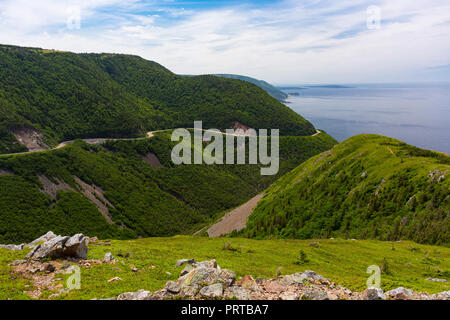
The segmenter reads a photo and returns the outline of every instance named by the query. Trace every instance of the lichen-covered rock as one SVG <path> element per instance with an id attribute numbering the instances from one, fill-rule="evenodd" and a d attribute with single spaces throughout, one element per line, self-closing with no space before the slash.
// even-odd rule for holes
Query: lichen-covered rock
<path id="1" fill-rule="evenodd" d="M 222 281 L 225 286 L 228 287 L 234 284 L 236 279 L 236 275 L 233 271 L 225 269 L 221 269 L 219 275 L 220 281 Z"/>
<path id="2" fill-rule="evenodd" d="M 199 293 L 202 297 L 212 298 L 221 297 L 223 294 L 223 285 L 222 283 L 218 283 L 216 284 L 210 285 L 202 288 Z"/>
<path id="3" fill-rule="evenodd" d="M 330 300 L 329 296 L 328 295 L 325 291 L 317 290 L 312 289 L 312 290 L 305 291 L 301 297 L 302 300 Z"/>
<path id="4" fill-rule="evenodd" d="M 286 275 L 281 279 L 281 283 L 284 285 L 290 285 L 299 284 L 297 285 L 303 284 L 303 279 L 301 276 L 294 274 L 292 275 Z"/>
<path id="5" fill-rule="evenodd" d="M 393 299 L 400 300 L 406 300 L 410 299 L 413 295 L 413 291 L 409 289 L 405 289 L 404 287 L 400 287 L 386 292 L 386 296 Z"/>
<path id="6" fill-rule="evenodd" d="M 224 293 L 224 297 L 228 299 L 232 299 L 234 298 L 240 300 L 249 300 L 250 296 L 250 291 L 239 286 L 234 286 L 227 288 Z"/>
<path id="7" fill-rule="evenodd" d="M 195 268 L 190 264 L 187 264 L 183 270 L 181 271 L 180 276 L 183 276 L 187 274 Z"/>
<path id="8" fill-rule="evenodd" d="M 166 284 L 164 289 L 168 290 L 167 291 L 172 293 L 175 294 L 179 293 L 181 289 L 181 284 L 177 282 L 172 281 L 168 281 Z"/>

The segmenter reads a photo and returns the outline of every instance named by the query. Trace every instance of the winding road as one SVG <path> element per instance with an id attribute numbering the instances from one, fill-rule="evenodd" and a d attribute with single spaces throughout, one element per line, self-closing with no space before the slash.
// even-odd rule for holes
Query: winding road
<path id="1" fill-rule="evenodd" d="M 80 139 L 89 144 L 100 144 L 104 143 L 109 140 L 116 141 L 121 140 L 125 141 L 128 140 L 141 140 L 151 138 L 154 136 L 154 133 L 175 130 L 173 129 L 165 129 L 161 130 L 151 131 L 146 133 L 146 137 L 132 138 L 94 138 Z M 23 152 L 4 154 L 0 154 L 0 156 L 22 155 L 41 152 L 47 152 L 58 149 L 62 148 L 74 142 L 76 140 L 65 141 L 60 143 L 55 147 L 50 149 L 42 150 L 38 150 Z M 316 130 L 316 133 L 310 136 L 316 136 L 322 132 L 320 130 Z M 222 132 L 223 135 L 242 136 L 238 134 L 229 134 Z M 202 130 L 205 132 L 215 132 L 217 131 L 211 130 Z M 197 130 L 193 128 L 186 128 L 187 130 Z"/>

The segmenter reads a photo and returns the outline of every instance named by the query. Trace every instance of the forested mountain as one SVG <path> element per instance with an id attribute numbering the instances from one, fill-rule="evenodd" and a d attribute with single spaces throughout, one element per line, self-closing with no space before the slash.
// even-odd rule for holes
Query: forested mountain
<path id="1" fill-rule="evenodd" d="M 288 98 L 288 94 L 285 93 L 272 85 L 265 81 L 245 76 L 240 75 L 228 74 L 216 74 L 216 76 L 218 76 L 226 78 L 235 79 L 245 81 L 252 83 L 258 86 L 269 93 L 270 95 L 280 101 L 284 101 Z"/>
<path id="2" fill-rule="evenodd" d="M 408 239 L 423 243 L 450 245 L 450 181 L 448 177 L 450 170 L 450 158 L 446 155 L 413 147 L 395 139 L 374 135 L 358 135 L 338 144 L 332 149 L 310 159 L 280 179 L 269 188 L 266 196 L 259 203 L 242 234 L 254 238 L 296 238 L 301 239 L 337 237 L 390 240 Z"/>
<path id="3" fill-rule="evenodd" d="M 11 132 L 21 128 L 31 128 L 44 135 L 45 143 L 51 146 L 58 142 L 75 138 L 136 136 L 150 130 L 192 126 L 194 120 L 202 120 L 206 128 L 230 129 L 235 121 L 254 128 L 279 128 L 282 135 L 311 135 L 316 131 L 310 123 L 255 85 L 246 82 L 212 76 L 184 77 L 178 76 L 155 62 L 148 61 L 136 56 L 108 54 L 79 54 L 32 48 L 26 48 L 2 45 L 0 49 L 0 153 L 9 153 L 25 150 L 17 142 Z"/>
<path id="4" fill-rule="evenodd" d="M 80 140 L 63 148 L 49 151 L 20 155 L 0 156 L 0 243 L 19 243 L 29 241 L 50 230 L 60 234 L 70 234 L 81 233 L 102 238 L 128 238 L 175 235 L 197 231 L 216 216 L 243 203 L 266 188 L 279 177 L 310 157 L 332 147 L 337 142 L 324 132 L 316 136 L 280 138 L 280 172 L 274 176 L 260 176 L 260 165 L 174 165 L 171 160 L 171 150 L 175 143 L 171 141 L 170 132 L 162 132 L 149 139 L 109 141 L 103 146 L 89 145 Z"/>

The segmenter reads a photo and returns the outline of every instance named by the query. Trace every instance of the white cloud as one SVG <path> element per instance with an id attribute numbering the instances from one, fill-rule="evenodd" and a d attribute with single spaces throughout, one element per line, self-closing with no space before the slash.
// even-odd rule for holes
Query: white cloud
<path id="1" fill-rule="evenodd" d="M 29 5 L 27 0 L 5 0 L 0 5 L 0 42 L 5 43 L 83 52 L 115 52 L 137 54 L 160 63 L 177 73 L 187 74 L 210 73 L 233 73 L 249 75 L 277 83 L 335 83 L 433 80 L 421 78 L 421 72 L 431 66 L 450 64 L 450 5 L 445 1 L 406 0 L 388 1 L 376 1 L 382 10 L 381 30 L 370 30 L 365 28 L 367 16 L 365 8 L 373 2 L 348 0 L 340 1 L 286 1 L 272 6 L 255 9 L 244 5 L 196 12 L 189 9 L 158 8 L 157 2 L 150 4 L 155 14 L 141 14 L 143 3 L 136 1 L 101 0 L 93 1 L 42 1 L 38 4 Z M 67 30 L 65 24 L 67 17 L 67 6 L 80 5 L 82 16 L 82 26 L 80 30 Z M 115 9 L 105 11 L 105 6 Z"/>

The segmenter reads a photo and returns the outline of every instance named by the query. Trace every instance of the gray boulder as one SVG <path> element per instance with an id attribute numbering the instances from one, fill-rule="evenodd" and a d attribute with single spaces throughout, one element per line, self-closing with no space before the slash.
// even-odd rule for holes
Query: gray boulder
<path id="1" fill-rule="evenodd" d="M 24 244 L 17 245 L 13 244 L 4 245 L 0 244 L 0 249 L 4 249 L 8 250 L 13 251 L 23 250 Z"/>
<path id="2" fill-rule="evenodd" d="M 87 254 L 88 250 L 86 238 L 83 234 L 77 234 L 72 237 L 64 236 L 57 236 L 47 241 L 42 244 L 38 244 L 26 257 L 28 259 L 61 258 L 71 257 L 75 258 L 86 259 Z"/>

